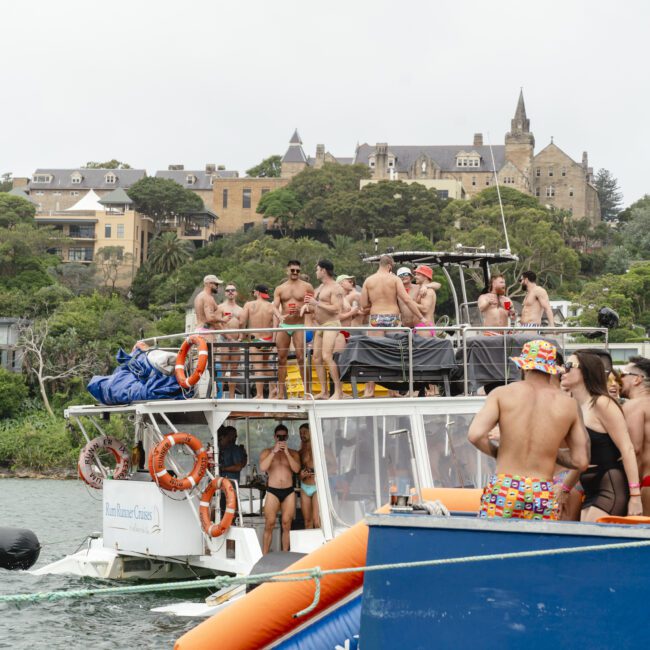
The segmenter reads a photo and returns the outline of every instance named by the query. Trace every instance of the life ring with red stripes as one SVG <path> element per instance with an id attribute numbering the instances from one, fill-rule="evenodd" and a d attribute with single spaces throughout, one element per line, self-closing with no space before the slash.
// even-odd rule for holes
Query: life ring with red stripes
<path id="1" fill-rule="evenodd" d="M 237 501 L 236 492 L 232 483 L 229 479 L 217 476 L 208 485 L 206 489 L 201 496 L 200 500 L 199 515 L 203 531 L 211 537 L 218 537 L 225 533 L 232 524 L 236 511 Z M 210 502 L 215 493 L 219 489 L 224 489 L 226 496 L 226 502 L 225 513 L 221 520 L 218 524 L 212 522 L 210 514 Z"/>
<path id="2" fill-rule="evenodd" d="M 163 440 L 156 445 L 149 456 L 149 470 L 153 479 L 161 488 L 171 491 L 183 491 L 192 489 L 201 481 L 207 469 L 208 455 L 201 441 L 195 436 L 188 433 L 178 432 L 164 436 Z M 170 449 L 177 444 L 187 445 L 195 454 L 195 462 L 191 471 L 187 476 L 180 478 L 172 476 L 165 466 L 166 457 Z"/>
<path id="3" fill-rule="evenodd" d="M 113 479 L 122 479 L 127 476 L 130 468 L 130 459 L 127 447 L 117 439 L 111 436 L 102 435 L 97 437 L 86 444 L 82 449 L 79 456 L 78 465 L 78 470 L 80 478 L 91 487 L 97 489 L 102 489 L 104 478 L 99 469 L 97 462 L 97 454 L 103 450 L 107 450 L 114 456 L 116 463 L 115 469 L 112 474 Z"/>
<path id="4" fill-rule="evenodd" d="M 205 339 L 198 335 L 191 335 L 183 342 L 176 358 L 175 371 L 175 376 L 178 383 L 181 387 L 188 389 L 197 384 L 206 368 L 208 360 L 208 345 Z M 189 351 L 194 344 L 198 347 L 198 361 L 195 370 L 188 379 L 185 373 L 185 364 Z"/>

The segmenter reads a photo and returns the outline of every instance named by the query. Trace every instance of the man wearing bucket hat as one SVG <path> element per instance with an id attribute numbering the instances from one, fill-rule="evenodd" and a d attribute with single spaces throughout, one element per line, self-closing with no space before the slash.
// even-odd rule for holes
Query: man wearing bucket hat
<path id="1" fill-rule="evenodd" d="M 436 303 L 436 292 L 431 285 L 433 277 L 433 273 L 431 267 L 424 265 L 420 265 L 414 270 L 416 280 L 419 290 L 417 300 L 423 314 L 422 320 L 414 325 L 415 332 L 418 336 L 425 337 L 435 337 L 435 332 L 434 328 L 435 320 L 434 315 Z"/>
<path id="2" fill-rule="evenodd" d="M 522 370 L 523 380 L 493 390 L 469 427 L 468 440 L 480 450 L 497 459 L 496 473 L 490 477 L 482 496 L 479 517 L 489 517 L 554 520 L 559 516 L 553 490 L 553 477 L 556 461 L 564 466 L 583 471 L 588 466 L 589 454 L 588 438 L 575 401 L 551 384 L 550 377 L 558 373 L 555 347 L 543 339 L 526 342 L 520 356 L 510 358 Z M 497 448 L 489 438 L 489 434 L 498 424 L 501 437 Z M 559 451 L 568 446 L 568 453 Z"/>

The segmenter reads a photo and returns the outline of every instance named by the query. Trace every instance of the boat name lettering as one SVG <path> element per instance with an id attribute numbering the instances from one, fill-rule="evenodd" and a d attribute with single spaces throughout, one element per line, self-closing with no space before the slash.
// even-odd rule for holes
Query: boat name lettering
<path id="1" fill-rule="evenodd" d="M 113 505 L 109 502 L 105 502 L 105 515 L 108 516 L 129 519 L 153 521 L 153 511 L 149 509 L 146 509 L 136 504 L 135 506 L 127 508 L 123 507 L 118 503 Z"/>

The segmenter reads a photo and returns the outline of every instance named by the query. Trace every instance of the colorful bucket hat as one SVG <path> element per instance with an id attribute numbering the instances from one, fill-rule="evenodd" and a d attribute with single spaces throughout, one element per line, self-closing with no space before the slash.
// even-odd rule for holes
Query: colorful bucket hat
<path id="1" fill-rule="evenodd" d="M 523 370 L 537 370 L 549 374 L 554 375 L 559 372 L 556 362 L 556 347 L 544 340 L 535 340 L 524 343 L 520 357 L 509 357 L 517 366 Z"/>

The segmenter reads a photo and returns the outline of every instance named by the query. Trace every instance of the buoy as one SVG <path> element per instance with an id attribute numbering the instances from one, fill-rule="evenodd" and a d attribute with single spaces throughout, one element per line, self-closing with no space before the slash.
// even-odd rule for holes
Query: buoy
<path id="1" fill-rule="evenodd" d="M 12 570 L 25 570 L 30 568 L 37 560 L 40 554 L 41 546 L 35 534 L 31 531 L 27 529 L 0 527 L 0 568 Z"/>

